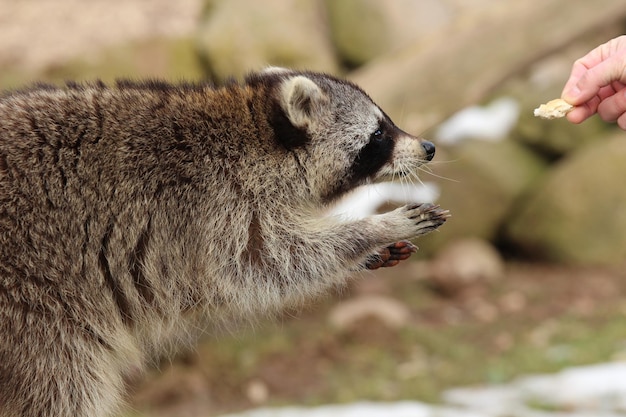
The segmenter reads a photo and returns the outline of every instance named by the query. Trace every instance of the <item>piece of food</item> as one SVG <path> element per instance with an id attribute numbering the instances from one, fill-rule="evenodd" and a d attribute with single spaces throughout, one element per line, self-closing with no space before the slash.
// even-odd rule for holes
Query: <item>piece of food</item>
<path id="1" fill-rule="evenodd" d="M 538 108 L 534 110 L 534 116 L 539 117 L 545 119 L 553 119 L 565 117 L 566 114 L 575 107 L 559 98 L 550 101 L 545 104 L 541 104 Z"/>

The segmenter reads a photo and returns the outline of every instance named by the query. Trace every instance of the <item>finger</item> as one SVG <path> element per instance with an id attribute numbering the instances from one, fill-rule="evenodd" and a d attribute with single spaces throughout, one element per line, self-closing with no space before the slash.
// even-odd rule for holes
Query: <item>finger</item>
<path id="1" fill-rule="evenodd" d="M 409 254 L 409 255 L 416 252 L 415 250 L 411 250 L 410 248 L 389 248 L 390 253 L 392 256 L 404 254 Z"/>
<path id="2" fill-rule="evenodd" d="M 622 35 L 607 42 L 595 48 L 582 57 L 575 61 L 571 71 L 570 76 L 563 89 L 562 98 L 574 105 L 579 104 L 578 99 L 581 92 L 579 83 L 582 77 L 591 69 L 614 56 L 623 55 L 626 48 L 626 35 Z"/>
<path id="3" fill-rule="evenodd" d="M 596 113 L 597 108 L 600 102 L 600 98 L 596 96 L 591 99 L 582 105 L 576 107 L 569 112 L 566 117 L 571 122 L 577 124 L 581 123 Z"/>
<path id="4" fill-rule="evenodd" d="M 576 124 L 581 123 L 597 112 L 598 105 L 605 99 L 615 94 L 614 86 L 624 85 L 620 83 L 613 83 L 612 85 L 601 88 L 596 96 L 592 98 L 582 105 L 575 108 L 567 114 L 567 119 L 571 122 Z"/>
<path id="5" fill-rule="evenodd" d="M 616 92 L 626 88 L 626 83 L 618 81 L 614 81 L 611 85 L 612 89 Z"/>
<path id="6" fill-rule="evenodd" d="M 385 264 L 386 260 L 384 260 L 380 257 L 375 257 L 377 258 L 372 258 L 366 262 L 366 268 L 370 270 L 375 270 L 381 268 Z"/>
<path id="7" fill-rule="evenodd" d="M 582 58 L 576 61 L 573 66 L 569 77 L 562 91 L 561 98 L 573 105 L 577 105 L 583 102 L 579 97 L 581 93 L 577 85 L 583 75 L 595 64 L 587 63 L 583 61 L 586 58 Z"/>
<path id="8" fill-rule="evenodd" d="M 620 89 L 616 90 L 613 86 L 612 84 L 601 88 L 600 89 L 597 95 L 600 101 L 601 102 L 610 97 L 614 95 Z"/>
<path id="9" fill-rule="evenodd" d="M 587 108 L 580 106 L 581 107 L 576 107 L 569 112 L 566 116 L 567 120 L 572 123 L 576 124 L 580 124 L 588 118 L 593 114 Z"/>
<path id="10" fill-rule="evenodd" d="M 619 127 L 623 130 L 626 130 L 626 113 L 624 113 L 617 119 L 617 123 Z"/>
<path id="11" fill-rule="evenodd" d="M 405 260 L 409 258 L 413 254 L 411 253 L 391 253 L 389 260 Z"/>
<path id="12" fill-rule="evenodd" d="M 582 77 L 592 68 L 596 66 L 609 56 L 606 51 L 607 47 L 607 44 L 603 44 L 589 52 L 589 53 L 574 62 L 570 75 L 563 89 L 561 97 L 567 102 L 574 105 L 579 105 L 593 96 L 597 92 L 590 92 L 582 96 L 580 88 L 578 85 Z"/>
<path id="13" fill-rule="evenodd" d="M 626 112 L 626 90 L 622 90 L 602 100 L 598 106 L 597 113 L 604 121 L 609 122 L 613 122 L 617 121 L 620 116 Z"/>
<path id="14" fill-rule="evenodd" d="M 388 247 L 388 248 L 391 252 L 398 253 L 412 253 L 416 252 L 418 248 L 410 242 L 408 241 L 398 241 L 400 242 L 396 242 Z"/>
<path id="15" fill-rule="evenodd" d="M 575 86 L 568 91 L 564 93 L 564 100 L 574 105 L 579 105 L 587 101 L 600 92 L 605 87 L 610 86 L 616 81 L 622 83 L 626 82 L 626 52 L 622 52 L 610 57 L 590 68 L 582 74 Z M 577 89 L 581 93 L 576 97 L 571 96 Z"/>
<path id="16" fill-rule="evenodd" d="M 388 260 L 390 261 L 386 261 L 383 265 L 382 263 L 382 267 L 392 267 L 398 265 L 400 261 L 398 260 Z"/>

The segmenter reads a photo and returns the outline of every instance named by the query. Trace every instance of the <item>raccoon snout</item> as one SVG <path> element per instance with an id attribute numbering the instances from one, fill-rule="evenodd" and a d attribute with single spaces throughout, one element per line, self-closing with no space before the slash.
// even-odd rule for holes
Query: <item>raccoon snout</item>
<path id="1" fill-rule="evenodd" d="M 436 148 L 435 150 L 435 145 L 431 142 L 426 140 L 422 140 L 421 145 L 423 149 L 425 152 L 425 160 L 430 161 L 432 160 L 435 154 Z"/>

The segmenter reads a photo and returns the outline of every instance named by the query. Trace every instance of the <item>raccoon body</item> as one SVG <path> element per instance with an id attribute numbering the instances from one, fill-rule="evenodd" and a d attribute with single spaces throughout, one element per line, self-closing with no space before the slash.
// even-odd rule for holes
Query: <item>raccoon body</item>
<path id="1" fill-rule="evenodd" d="M 272 68 L 219 88 L 199 84 L 174 85 L 158 82 L 122 82 L 110 87 L 103 84 L 70 84 L 64 88 L 41 86 L 0 96 L 0 416 L 109 416 L 118 409 L 125 375 L 186 338 L 192 339 L 202 326 L 274 311 L 300 303 L 344 283 L 352 272 L 380 266 L 391 266 L 410 255 L 411 245 L 401 242 L 436 229 L 447 219 L 447 212 L 429 205 L 403 207 L 394 211 L 351 222 L 321 215 L 325 208 L 347 192 L 364 183 L 411 175 L 417 166 L 433 158 L 433 144 L 399 130 L 359 87 L 327 75 Z"/>

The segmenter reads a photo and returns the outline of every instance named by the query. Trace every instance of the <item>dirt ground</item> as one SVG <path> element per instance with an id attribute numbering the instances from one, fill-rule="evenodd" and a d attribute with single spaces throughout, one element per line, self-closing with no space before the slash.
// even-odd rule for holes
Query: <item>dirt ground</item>
<path id="1" fill-rule="evenodd" d="M 568 366 L 622 358 L 626 351 L 623 313 L 626 273 L 618 269 L 562 266 L 533 263 L 508 262 L 504 279 L 495 282 L 474 284 L 453 295 L 443 295 L 432 288 L 427 281 L 413 279 L 415 264 L 408 264 L 365 277 L 341 294 L 336 294 L 299 312 L 288 312 L 277 320 L 266 322 L 208 339 L 195 350 L 161 366 L 136 386 L 132 402 L 134 408 L 150 416 L 190 416 L 213 415 L 264 405 L 308 405 L 353 401 L 361 399 L 392 401 L 406 399 L 437 402 L 443 389 L 470 384 L 503 382 L 521 374 L 554 371 Z M 329 325 L 329 314 L 344 301 L 375 293 L 400 302 L 410 310 L 409 320 L 401 326 L 390 326 L 372 315 L 341 329 Z"/>

